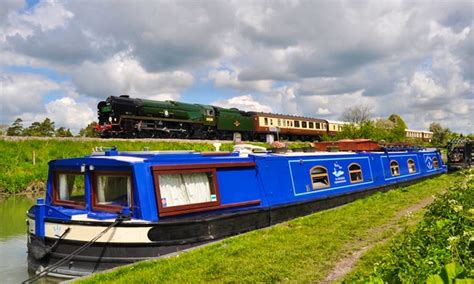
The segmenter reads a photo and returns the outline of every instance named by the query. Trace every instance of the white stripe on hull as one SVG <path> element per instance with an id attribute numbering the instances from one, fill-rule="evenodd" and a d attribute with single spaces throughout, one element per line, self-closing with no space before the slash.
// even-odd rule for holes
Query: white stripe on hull
<path id="1" fill-rule="evenodd" d="M 45 222 L 45 237 L 52 238 L 57 238 L 64 233 L 67 228 L 71 228 L 69 232 L 64 238 L 64 240 L 79 241 L 87 242 L 94 238 L 107 228 L 107 226 L 93 226 L 81 224 L 65 224 Z M 96 241 L 99 243 L 152 243 L 148 238 L 147 233 L 153 227 L 144 225 L 139 227 L 115 227 L 111 229 Z M 33 219 L 29 219 L 29 232 L 33 234 L 35 233 L 35 222 Z"/>

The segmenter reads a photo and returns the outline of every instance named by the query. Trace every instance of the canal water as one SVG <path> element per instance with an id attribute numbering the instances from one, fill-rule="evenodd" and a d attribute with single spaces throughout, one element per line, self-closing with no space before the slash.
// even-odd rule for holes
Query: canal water
<path id="1" fill-rule="evenodd" d="M 22 196 L 1 197 L 0 195 L 0 283 L 20 283 L 34 275 L 29 274 L 27 269 L 26 226 L 26 212 L 35 202 L 35 198 L 29 198 Z M 57 282 L 61 279 L 47 278 L 34 283 L 46 283 Z"/>

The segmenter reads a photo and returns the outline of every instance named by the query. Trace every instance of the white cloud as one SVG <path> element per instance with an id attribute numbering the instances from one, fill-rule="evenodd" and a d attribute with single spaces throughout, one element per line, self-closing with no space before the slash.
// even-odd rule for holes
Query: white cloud
<path id="1" fill-rule="evenodd" d="M 237 108 L 241 110 L 249 111 L 266 112 L 272 112 L 272 108 L 268 106 L 258 102 L 250 95 L 242 95 L 244 96 L 239 96 L 230 98 L 225 100 L 219 100 L 212 103 L 212 105 L 214 105 L 226 108 Z"/>
<path id="2" fill-rule="evenodd" d="M 239 70 L 231 70 L 228 69 L 224 70 L 214 70 L 210 71 L 208 75 L 208 79 L 213 80 L 215 85 L 220 88 L 225 87 L 232 88 L 241 91 L 248 91 L 269 92 L 272 90 L 272 86 L 273 82 L 270 80 L 243 81 L 238 78 L 239 74 Z"/>
<path id="3" fill-rule="evenodd" d="M 92 110 L 88 104 L 84 103 L 78 103 L 73 99 L 68 97 L 64 97 L 50 102 L 46 105 L 46 112 L 45 117 L 51 118 L 55 123 L 56 127 L 62 126 L 68 128 L 70 128 L 73 132 L 77 133 L 79 129 L 84 127 L 92 121 L 96 120 L 96 112 Z"/>
<path id="4" fill-rule="evenodd" d="M 48 92 L 60 89 L 60 85 L 40 75 L 7 73 L 0 73 L 0 98 L 2 102 L 0 105 L 1 109 L 1 122 L 8 122 L 22 113 L 27 112 L 31 112 L 35 113 L 44 111 L 43 98 Z"/>
<path id="5" fill-rule="evenodd" d="M 70 73 L 74 82 L 78 88 L 78 92 L 99 98 L 103 98 L 110 95 L 126 94 L 137 97 L 150 98 L 159 98 L 178 99 L 182 91 L 192 85 L 194 81 L 193 75 L 187 72 L 181 71 L 163 72 L 157 73 L 147 72 L 136 60 L 132 59 L 125 54 L 118 54 L 103 63 L 86 62 L 76 68 L 73 68 Z"/>
<path id="6" fill-rule="evenodd" d="M 226 105 L 270 109 L 276 112 L 338 119 L 344 108 L 354 104 L 366 103 L 372 105 L 376 116 L 385 117 L 393 113 L 399 113 L 412 128 L 426 128 L 432 120 L 458 131 L 473 131 L 468 122 L 474 120 L 473 83 L 474 36 L 472 16 L 472 3 L 465 1 L 439 2 L 435 5 L 424 1 L 288 1 L 254 2 L 229 1 L 199 2 L 178 1 L 162 2 L 139 1 L 116 4 L 104 1 L 91 5 L 81 1 L 42 1 L 33 8 L 22 12 L 24 1 L 0 1 L 0 68 L 7 71 L 11 67 L 31 67 L 52 70 L 70 80 L 70 86 L 33 75 L 29 83 L 21 73 L 9 75 L 20 91 L 32 96 L 32 100 L 15 104 L 27 95 L 21 94 L 2 107 L 2 117 L 28 112 L 32 117 L 47 110 L 41 95 L 53 90 L 70 91 L 75 102 L 125 93 L 138 97 L 179 100 L 184 90 L 202 89 L 200 84 L 211 82 L 212 88 L 207 95 L 199 91 L 200 101 L 216 101 Z M 33 87 L 19 87 L 23 84 L 38 84 Z M 229 93 L 240 95 L 227 100 Z M 194 94 L 186 92 L 187 99 Z M 13 94 L 10 88 L 5 94 Z M 239 96 L 250 93 L 254 96 Z"/>

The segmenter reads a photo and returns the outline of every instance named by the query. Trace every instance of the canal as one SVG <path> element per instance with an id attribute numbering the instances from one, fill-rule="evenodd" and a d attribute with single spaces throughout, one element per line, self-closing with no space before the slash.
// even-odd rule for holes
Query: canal
<path id="1" fill-rule="evenodd" d="M 35 198 L 29 198 L 22 196 L 16 196 L 4 197 L 0 196 L 0 283 L 20 283 L 32 276 L 28 272 L 27 268 L 26 227 L 25 218 L 26 220 L 26 211 L 35 203 Z M 61 279 L 49 278 L 43 279 L 34 283 L 46 283 L 57 282 Z"/>

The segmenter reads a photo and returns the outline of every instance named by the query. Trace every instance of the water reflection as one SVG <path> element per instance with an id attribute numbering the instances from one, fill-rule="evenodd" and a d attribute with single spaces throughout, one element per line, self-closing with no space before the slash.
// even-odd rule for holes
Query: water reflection
<path id="1" fill-rule="evenodd" d="M 12 197 L 0 199 L 0 282 L 5 283 L 18 283 L 25 280 L 29 277 L 27 270 L 26 239 L 26 223 L 25 225 L 26 212 L 34 203 L 36 199 L 32 198 L 13 196 Z"/>

